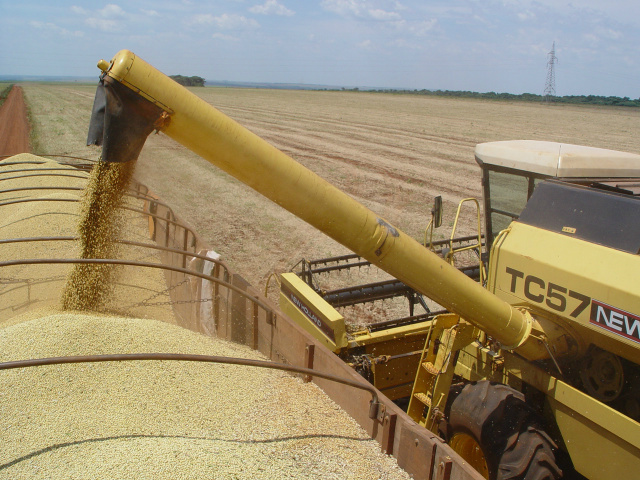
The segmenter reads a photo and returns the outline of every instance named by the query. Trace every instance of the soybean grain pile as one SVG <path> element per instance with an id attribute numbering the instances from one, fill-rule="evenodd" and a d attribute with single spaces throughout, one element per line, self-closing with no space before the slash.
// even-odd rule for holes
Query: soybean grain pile
<path id="1" fill-rule="evenodd" d="M 316 387 L 282 372 L 229 365 L 150 361 L 48 366 L 0 372 L 0 479 L 64 478 L 85 479 L 129 478 L 146 479 L 409 479 L 392 458 L 380 453 L 380 446 Z M 262 359 L 249 348 L 219 340 L 214 342 L 209 338 L 160 321 L 84 314 L 67 314 L 39 311 L 23 317 L 18 322 L 0 329 L 0 357 L 2 361 L 63 355 L 148 352 L 169 352 L 218 355 Z"/>

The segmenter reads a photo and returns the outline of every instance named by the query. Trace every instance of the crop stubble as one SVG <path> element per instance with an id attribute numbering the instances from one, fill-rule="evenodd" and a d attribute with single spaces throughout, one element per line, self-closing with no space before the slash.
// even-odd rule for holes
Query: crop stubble
<path id="1" fill-rule="evenodd" d="M 472 155 L 476 143 L 499 140 L 524 139 L 550 140 L 640 153 L 640 113 L 639 109 L 571 106 L 436 98 L 423 96 L 342 92 L 320 92 L 217 88 L 193 88 L 193 92 L 352 196 L 415 238 L 421 240 L 434 196 L 441 194 L 445 201 L 445 224 L 440 235 L 447 237 L 458 201 L 467 197 L 480 195 L 480 173 Z M 231 267 L 243 275 L 255 286 L 262 286 L 271 272 L 286 270 L 303 257 L 308 259 L 347 253 L 346 249 L 162 134 L 150 136 L 138 162 L 136 176 L 173 207 L 177 214 L 188 221 L 210 246 L 222 254 Z M 35 115 L 36 127 L 48 139 L 51 147 L 97 158 L 97 150 L 83 145 L 91 109 L 92 87 L 25 85 L 25 92 L 32 112 L 47 111 L 53 115 Z M 472 233 L 474 212 L 468 210 L 460 224 L 467 226 L 459 233 Z M 50 133 L 56 129 L 62 130 L 63 143 Z"/>

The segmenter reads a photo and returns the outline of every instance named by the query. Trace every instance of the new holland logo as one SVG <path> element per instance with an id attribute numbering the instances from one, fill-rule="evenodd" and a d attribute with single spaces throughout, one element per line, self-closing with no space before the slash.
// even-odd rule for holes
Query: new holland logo
<path id="1" fill-rule="evenodd" d="M 634 341 L 640 343 L 640 316 L 616 308 L 593 299 L 592 302 L 590 316 L 590 322 L 595 325 Z"/>
<path id="2" fill-rule="evenodd" d="M 281 290 L 297 309 L 302 313 L 315 325 L 319 328 L 322 333 L 335 343 L 335 334 L 332 328 L 328 325 L 318 316 L 314 310 L 303 301 L 283 283 L 281 286 Z"/>

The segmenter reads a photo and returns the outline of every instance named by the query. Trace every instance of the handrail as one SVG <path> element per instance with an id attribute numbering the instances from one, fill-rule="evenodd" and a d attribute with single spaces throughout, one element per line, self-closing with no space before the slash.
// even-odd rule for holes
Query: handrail
<path id="1" fill-rule="evenodd" d="M 36 202 L 60 202 L 77 203 L 81 202 L 81 198 L 46 198 L 39 197 L 35 198 L 23 198 L 1 202 L 0 203 L 0 207 L 23 203 Z M 120 206 L 121 209 L 138 213 L 154 218 L 156 218 L 173 225 L 176 225 L 188 232 L 192 234 L 193 237 L 197 237 L 194 231 L 183 223 L 143 210 L 127 206 Z M 175 219 L 176 217 L 173 211 L 170 208 L 168 212 Z M 163 204 L 160 202 L 155 202 L 159 205 Z M 151 202 L 155 200 L 147 199 Z M 138 199 L 142 197 L 134 197 Z"/>
<path id="2" fill-rule="evenodd" d="M 237 293 L 261 307 L 268 315 L 268 323 L 272 323 L 274 314 L 272 308 L 262 301 L 257 297 L 253 296 L 240 288 L 216 277 L 183 268 L 175 267 L 167 265 L 144 262 L 115 259 L 61 259 L 27 259 L 6 261 L 0 262 L 0 268 L 9 266 L 24 265 L 63 264 L 103 264 L 120 265 L 153 268 L 172 271 L 201 278 L 218 284 Z"/>
<path id="3" fill-rule="evenodd" d="M 200 259 L 211 262 L 224 268 L 225 278 L 229 278 L 229 269 L 222 261 L 214 259 L 210 257 L 189 251 L 175 248 L 165 247 L 158 245 L 148 243 L 125 240 L 114 240 L 115 243 L 146 248 L 174 253 Z M 0 239 L 0 245 L 4 244 L 19 243 L 46 241 L 75 241 L 79 240 L 79 237 L 73 236 L 62 236 L 58 237 L 25 237 L 9 239 Z"/>
<path id="4" fill-rule="evenodd" d="M 112 354 L 77 356 L 52 357 L 4 362 L 0 363 L 0 370 L 5 370 L 50 365 L 78 363 L 92 363 L 118 361 L 152 360 L 161 361 L 167 360 L 172 361 L 187 361 L 239 365 L 282 370 L 317 377 L 367 391 L 373 396 L 370 402 L 369 417 L 374 420 L 377 416 L 379 401 L 376 389 L 370 384 L 364 382 L 359 382 L 334 375 L 320 372 L 313 369 L 260 360 L 232 357 L 189 354 L 165 353 L 131 353 L 129 354 Z"/>

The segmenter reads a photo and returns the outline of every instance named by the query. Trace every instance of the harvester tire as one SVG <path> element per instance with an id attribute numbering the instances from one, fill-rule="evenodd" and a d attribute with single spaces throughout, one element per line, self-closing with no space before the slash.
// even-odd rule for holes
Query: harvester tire
<path id="1" fill-rule="evenodd" d="M 557 480 L 562 478 L 562 472 L 556 463 L 554 452 L 557 448 L 553 441 L 542 428 L 542 423 L 536 413 L 526 402 L 523 394 L 507 386 L 486 381 L 453 385 L 445 414 L 448 419 L 442 427 L 447 440 L 462 456 L 469 455 L 474 456 L 471 446 L 475 445 L 475 451 L 479 448 L 483 451 L 470 460 L 477 462 L 480 455 L 480 466 L 485 469 L 484 474 L 491 480 Z"/>

